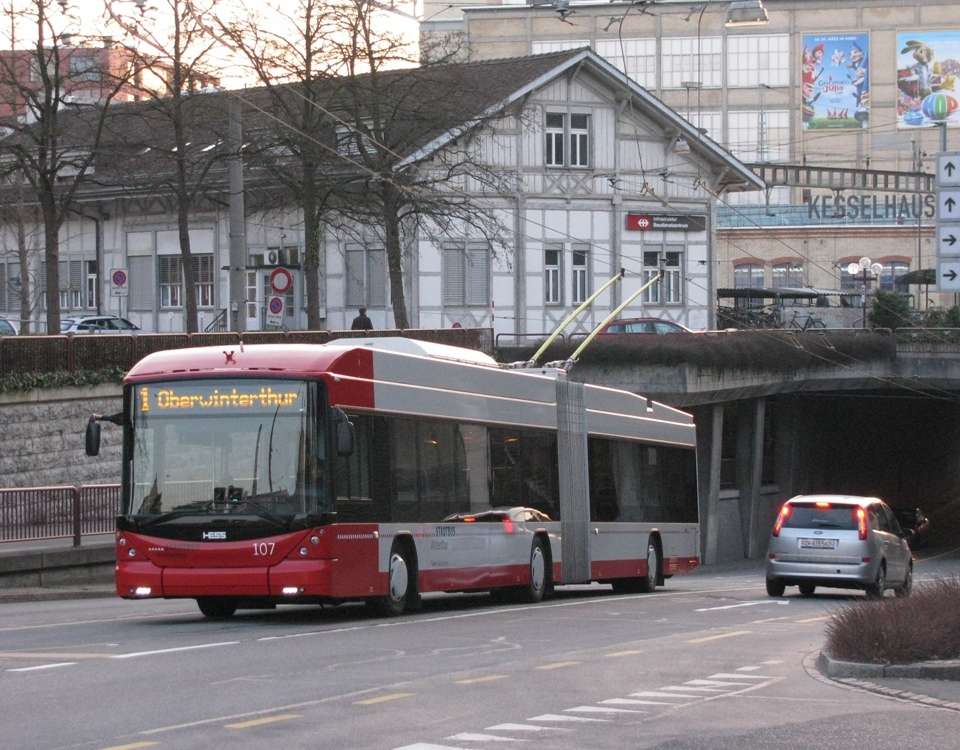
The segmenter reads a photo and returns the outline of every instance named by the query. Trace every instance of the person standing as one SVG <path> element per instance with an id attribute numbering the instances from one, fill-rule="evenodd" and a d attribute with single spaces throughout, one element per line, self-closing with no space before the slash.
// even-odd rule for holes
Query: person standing
<path id="1" fill-rule="evenodd" d="M 353 320 L 351 326 L 351 330 L 372 330 L 373 326 L 372 322 L 366 314 L 366 307 L 359 307 L 359 313 Z"/>

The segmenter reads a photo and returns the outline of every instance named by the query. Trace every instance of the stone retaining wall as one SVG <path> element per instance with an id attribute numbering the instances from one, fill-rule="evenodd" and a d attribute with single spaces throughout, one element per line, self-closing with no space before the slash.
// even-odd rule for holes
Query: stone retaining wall
<path id="1" fill-rule="evenodd" d="M 122 409 L 121 387 L 115 384 L 97 386 L 58 388 L 0 394 L 0 488 L 82 484 L 119 483 L 121 471 L 121 427 L 102 422 L 101 454 L 94 458 L 86 457 L 84 449 L 84 431 L 90 413 L 112 414 Z"/>

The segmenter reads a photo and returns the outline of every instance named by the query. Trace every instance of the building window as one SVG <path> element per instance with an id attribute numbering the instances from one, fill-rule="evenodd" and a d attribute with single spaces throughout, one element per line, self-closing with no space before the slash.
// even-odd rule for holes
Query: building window
<path id="1" fill-rule="evenodd" d="M 745 161 L 785 161 L 789 156 L 790 133 L 789 131 L 790 119 L 788 110 L 732 111 L 728 116 L 727 147 L 739 158 Z"/>
<path id="2" fill-rule="evenodd" d="M 546 166 L 564 166 L 564 125 L 565 115 L 558 113 L 546 113 Z"/>
<path id="3" fill-rule="evenodd" d="M 682 287 L 683 283 L 682 266 L 682 251 L 666 248 L 661 250 L 643 252 L 643 282 L 647 283 L 662 269 L 664 277 L 644 291 L 643 298 L 644 303 L 663 304 L 671 304 L 683 302 Z"/>
<path id="4" fill-rule="evenodd" d="M 763 84 L 770 86 L 789 86 L 789 35 L 785 34 L 775 35 L 728 35 L 727 40 L 727 57 L 728 87 L 753 87 Z"/>
<path id="5" fill-rule="evenodd" d="M 762 264 L 756 263 L 742 263 L 734 266 L 734 288 L 762 288 L 764 285 L 764 268 Z"/>
<path id="6" fill-rule="evenodd" d="M 718 111 L 697 111 L 691 110 L 686 112 L 681 112 L 682 116 L 691 124 L 713 140 L 719 142 L 723 142 L 722 123 L 722 113 Z"/>
<path id="7" fill-rule="evenodd" d="M 577 167 L 589 167 L 589 115 L 583 114 L 570 114 L 570 166 Z"/>
<path id="8" fill-rule="evenodd" d="M 572 291 L 571 303 L 578 304 L 586 300 L 589 293 L 589 268 L 588 264 L 589 252 L 585 246 L 577 245 L 573 249 L 572 253 L 571 268 Z"/>
<path id="9" fill-rule="evenodd" d="M 182 256 L 165 255 L 158 257 L 158 279 L 161 308 L 183 308 L 183 299 Z M 194 277 L 197 307 L 214 307 L 214 290 L 216 275 L 213 255 L 191 255 L 191 261 Z"/>
<path id="10" fill-rule="evenodd" d="M 75 54 L 70 57 L 69 64 L 69 72 L 72 79 L 78 81 L 100 81 L 100 75 L 99 62 L 95 57 L 88 55 Z"/>
<path id="11" fill-rule="evenodd" d="M 905 291 L 898 288 L 895 283 L 897 279 L 909 272 L 909 264 L 902 261 L 882 262 L 882 269 L 879 282 L 879 289 L 886 291 Z"/>
<path id="12" fill-rule="evenodd" d="M 845 262 L 841 261 L 840 270 L 840 290 L 862 291 L 863 284 L 862 279 L 862 274 L 858 273 L 854 274 L 850 274 L 847 270 L 847 266 L 852 262 L 856 263 L 856 259 Z"/>
<path id="13" fill-rule="evenodd" d="M 443 305 L 448 306 L 490 306 L 490 246 L 488 242 L 470 241 L 468 242 L 446 242 L 443 246 Z"/>
<path id="14" fill-rule="evenodd" d="M 557 246 L 547 246 L 544 250 L 544 304 L 562 304 L 561 291 L 561 271 L 562 245 Z"/>
<path id="15" fill-rule="evenodd" d="M 370 247 L 355 244 L 346 246 L 346 272 L 347 278 L 346 303 L 348 307 L 360 307 L 383 308 L 387 306 L 387 275 L 385 251 L 382 247 Z"/>
<path id="16" fill-rule="evenodd" d="M 772 265 L 772 282 L 774 287 L 782 287 L 795 288 L 804 286 L 804 280 L 803 267 L 800 262 L 786 262 Z"/>
<path id="17" fill-rule="evenodd" d="M 531 44 L 531 50 L 532 54 L 542 54 L 570 50 L 590 46 L 590 41 L 585 39 L 573 39 L 571 40 L 555 40 L 533 41 Z"/>
<path id="18" fill-rule="evenodd" d="M 685 81 L 698 81 L 704 88 L 719 88 L 722 83 L 722 37 L 677 37 L 675 38 L 663 38 L 661 63 L 663 88 L 682 88 Z"/>
<path id="19" fill-rule="evenodd" d="M 93 308 L 97 307 L 98 281 L 99 276 L 97 266 L 97 262 L 94 260 L 85 261 L 86 279 L 85 299 L 87 308 Z"/>
<path id="20" fill-rule="evenodd" d="M 590 162 L 590 116 L 586 114 L 571 114 L 548 112 L 545 119 L 545 165 L 551 167 L 588 167 Z M 569 137 L 569 150 L 563 147 Z"/>
<path id="21" fill-rule="evenodd" d="M 654 89 L 657 85 L 657 70 L 656 39 L 625 39 L 621 41 L 617 39 L 603 39 L 596 42 L 596 51 L 629 77 L 641 85 L 649 89 Z"/>
<path id="22" fill-rule="evenodd" d="M 19 318 L 20 308 L 21 282 L 19 260 L 7 263 L 0 259 L 0 311 L 15 313 Z"/>

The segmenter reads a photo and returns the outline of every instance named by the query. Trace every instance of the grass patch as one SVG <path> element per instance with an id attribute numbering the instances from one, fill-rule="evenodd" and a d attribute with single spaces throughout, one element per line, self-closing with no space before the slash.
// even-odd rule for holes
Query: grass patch
<path id="1" fill-rule="evenodd" d="M 916 586 L 910 597 L 860 602 L 844 607 L 835 613 L 826 626 L 827 650 L 832 657 L 841 660 L 882 664 L 902 664 L 922 661 L 960 658 L 960 577 L 951 577 Z"/>

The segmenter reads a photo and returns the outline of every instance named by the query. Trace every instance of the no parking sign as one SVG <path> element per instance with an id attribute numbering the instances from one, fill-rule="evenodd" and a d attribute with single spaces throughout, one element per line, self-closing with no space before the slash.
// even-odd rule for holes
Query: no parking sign
<path id="1" fill-rule="evenodd" d="M 280 296 L 270 296 L 267 302 L 266 321 L 267 326 L 282 326 L 284 307 L 284 298 Z"/>
<path id="2" fill-rule="evenodd" d="M 127 269 L 123 268 L 111 269 L 110 279 L 111 283 L 111 295 L 118 297 L 126 297 L 129 293 L 129 286 L 128 282 L 129 278 Z"/>

